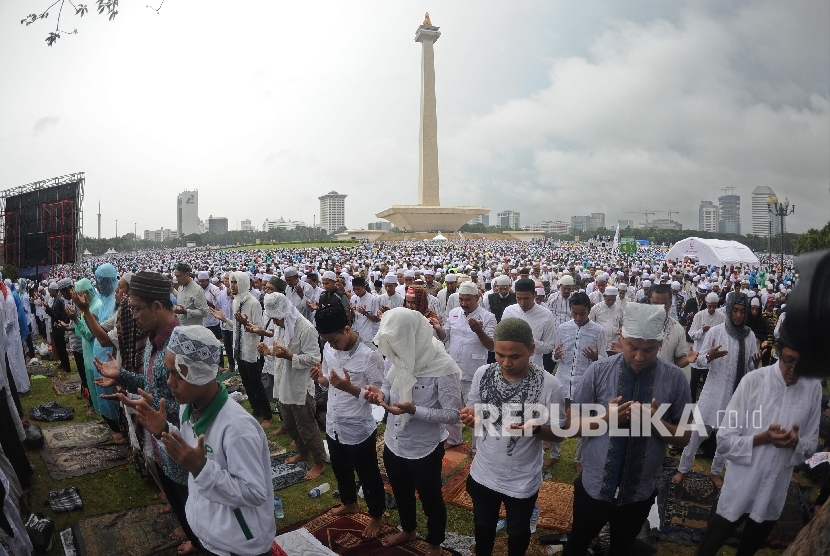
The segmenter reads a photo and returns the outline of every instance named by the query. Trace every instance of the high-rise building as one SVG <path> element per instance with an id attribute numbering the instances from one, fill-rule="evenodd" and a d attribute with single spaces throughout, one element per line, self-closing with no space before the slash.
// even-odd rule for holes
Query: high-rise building
<path id="1" fill-rule="evenodd" d="M 752 234 L 761 236 L 776 235 L 780 234 L 780 220 L 777 218 L 772 218 L 766 203 L 767 198 L 776 195 L 774 191 L 768 186 L 758 186 L 753 190 L 751 200 L 752 229 Z"/>
<path id="2" fill-rule="evenodd" d="M 162 228 L 158 230 L 144 230 L 144 240 L 156 242 L 163 242 L 172 239 L 176 239 L 178 236 L 177 232 L 174 230 Z"/>
<path id="3" fill-rule="evenodd" d="M 251 232 L 255 231 L 255 229 L 251 223 L 251 219 L 244 219 L 246 220 L 241 220 L 240 225 L 240 230 L 243 231 L 251 231 Z"/>
<path id="4" fill-rule="evenodd" d="M 506 210 L 497 214 L 497 225 L 503 229 L 517 230 L 521 230 L 520 219 L 520 211 Z"/>
<path id="5" fill-rule="evenodd" d="M 649 222 L 649 227 L 654 229 L 661 230 L 682 230 L 682 224 L 676 221 L 663 218 L 665 219 L 654 219 Z"/>
<path id="6" fill-rule="evenodd" d="M 719 205 L 718 210 L 719 215 L 718 232 L 721 233 L 741 234 L 740 205 L 740 196 L 732 194 L 733 195 L 725 195 L 718 198 Z"/>
<path id="7" fill-rule="evenodd" d="M 708 232 L 718 232 L 718 206 L 713 203 L 713 202 L 706 200 L 700 202 L 699 211 L 699 225 L 698 230 Z"/>
<path id="8" fill-rule="evenodd" d="M 467 224 L 471 225 L 480 224 L 484 225 L 485 227 L 489 227 L 489 214 L 485 214 L 479 215 L 468 221 Z"/>
<path id="9" fill-rule="evenodd" d="M 371 222 L 367 224 L 367 229 L 371 231 L 391 231 L 393 224 L 387 221 L 379 221 L 375 222 Z"/>
<path id="10" fill-rule="evenodd" d="M 185 191 L 178 195 L 177 200 L 177 231 L 178 237 L 183 237 L 187 235 L 200 233 L 199 227 L 198 206 L 198 191 Z"/>
<path id="11" fill-rule="evenodd" d="M 628 228 L 634 228 L 634 221 L 632 220 L 618 220 L 618 225 L 621 230 Z"/>
<path id="12" fill-rule="evenodd" d="M 570 227 L 570 223 L 563 221 L 542 221 L 527 228 L 533 231 L 542 231 L 546 233 L 561 234 L 566 234 Z"/>
<path id="13" fill-rule="evenodd" d="M 570 221 L 570 225 L 571 229 L 581 232 L 587 231 L 588 227 L 589 216 L 571 216 Z"/>
<path id="14" fill-rule="evenodd" d="M 228 219 L 225 217 L 213 217 L 212 215 L 207 218 L 207 227 L 209 233 L 218 234 L 228 233 Z"/>
<path id="15" fill-rule="evenodd" d="M 589 218 L 588 225 L 588 231 L 592 231 L 598 229 L 605 229 L 605 213 L 591 213 Z"/>
<path id="16" fill-rule="evenodd" d="M 266 219 L 262 227 L 263 231 L 268 231 L 276 229 L 287 230 L 293 230 L 298 227 L 306 227 L 306 223 L 299 221 L 285 220 L 282 216 L 277 220 Z"/>
<path id="17" fill-rule="evenodd" d="M 345 199 L 347 195 L 338 193 L 335 191 L 331 191 L 325 195 L 318 197 L 320 204 L 320 227 L 324 229 L 330 234 L 345 226 Z"/>

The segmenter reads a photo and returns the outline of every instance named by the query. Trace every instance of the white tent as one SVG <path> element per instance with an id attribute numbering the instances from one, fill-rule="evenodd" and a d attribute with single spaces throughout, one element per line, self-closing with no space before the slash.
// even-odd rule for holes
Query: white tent
<path id="1" fill-rule="evenodd" d="M 745 264 L 759 264 L 759 259 L 747 246 L 735 241 L 731 241 L 690 237 L 676 243 L 667 253 L 665 259 L 674 261 L 681 260 L 687 257 L 698 261 L 700 265 L 713 266 L 719 266 L 744 263 Z"/>
<path id="2" fill-rule="evenodd" d="M 105 255 L 114 254 L 118 253 L 111 247 L 105 253 Z"/>

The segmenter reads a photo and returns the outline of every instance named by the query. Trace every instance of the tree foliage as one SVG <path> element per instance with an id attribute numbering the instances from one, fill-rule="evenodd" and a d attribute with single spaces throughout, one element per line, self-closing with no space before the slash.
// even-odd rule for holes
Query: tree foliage
<path id="1" fill-rule="evenodd" d="M 70 31 L 65 30 L 61 28 L 61 16 L 66 3 L 68 3 L 75 11 L 76 16 L 82 17 L 88 13 L 89 9 L 86 4 L 76 4 L 69 0 L 56 0 L 42 12 L 29 14 L 19 22 L 24 25 L 29 26 L 40 20 L 46 19 L 50 16 L 50 11 L 57 6 L 57 14 L 55 30 L 49 32 L 45 41 L 49 47 L 53 46 L 63 34 L 78 34 L 77 28 Z M 97 6 L 97 13 L 100 15 L 106 15 L 110 22 L 118 15 L 118 8 L 119 0 L 96 0 Z M 153 8 L 157 13 L 161 8 L 162 3 L 158 8 Z"/>
<path id="2" fill-rule="evenodd" d="M 798 254 L 823 249 L 830 248 L 830 222 L 820 230 L 810 228 L 806 233 L 801 235 L 798 239 L 795 246 L 795 253 Z"/>

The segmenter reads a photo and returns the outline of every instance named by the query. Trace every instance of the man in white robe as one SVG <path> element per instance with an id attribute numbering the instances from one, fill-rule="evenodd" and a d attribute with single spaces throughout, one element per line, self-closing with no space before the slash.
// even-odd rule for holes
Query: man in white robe
<path id="1" fill-rule="evenodd" d="M 724 423 L 718 434 L 718 454 L 730 462 L 716 510 L 712 516 L 696 554 L 700 556 L 714 556 L 742 522 L 744 528 L 737 554 L 754 554 L 761 546 L 780 516 L 785 503 L 794 467 L 813 454 L 817 446 L 822 394 L 821 383 L 818 379 L 799 376 L 797 366 L 800 354 L 785 332 L 775 345 L 780 358 L 776 363 L 748 374 L 739 384 L 726 409 L 727 415 L 735 415 L 735 419 Z"/>

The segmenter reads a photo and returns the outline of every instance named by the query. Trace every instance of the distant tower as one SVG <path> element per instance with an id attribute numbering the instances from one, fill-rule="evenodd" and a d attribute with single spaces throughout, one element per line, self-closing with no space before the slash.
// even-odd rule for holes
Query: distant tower
<path id="1" fill-rule="evenodd" d="M 98 230 L 97 236 L 100 241 L 101 238 L 101 218 L 100 201 L 99 201 L 98 220 Z"/>
<path id="2" fill-rule="evenodd" d="M 326 230 L 326 232 L 330 234 L 345 226 L 345 198 L 348 196 L 331 190 L 328 194 L 318 197 L 320 204 L 321 227 Z"/>

